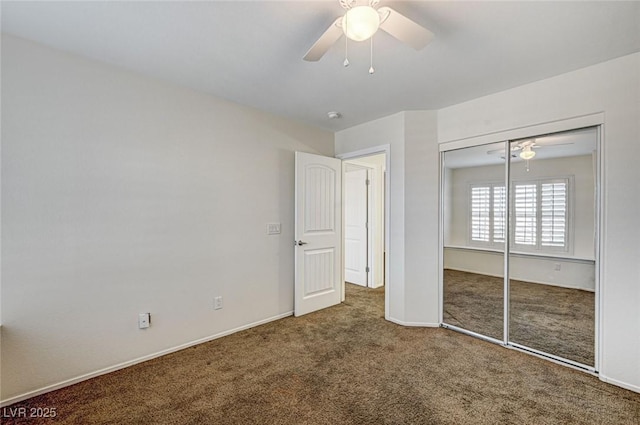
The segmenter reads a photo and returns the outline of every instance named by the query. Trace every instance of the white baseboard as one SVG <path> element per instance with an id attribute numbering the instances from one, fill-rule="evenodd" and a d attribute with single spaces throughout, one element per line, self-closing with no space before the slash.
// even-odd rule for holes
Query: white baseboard
<path id="1" fill-rule="evenodd" d="M 599 377 L 602 381 L 610 384 L 615 385 L 628 390 L 638 393 L 640 393 L 640 386 L 630 384 L 604 376 L 604 375 L 600 374 Z"/>
<path id="2" fill-rule="evenodd" d="M 0 401 L 0 407 L 4 407 L 27 399 L 59 389 L 102 375 L 116 371 L 140 363 L 210 341 L 238 332 L 277 320 L 294 315 L 292 310 L 278 315 L 209 336 L 192 341 L 170 348 L 115 365 L 82 375 L 54 384 L 13 397 Z"/>
<path id="3" fill-rule="evenodd" d="M 410 327 L 440 327 L 440 323 L 418 322 L 408 322 L 389 317 L 386 320 L 399 325 Z"/>

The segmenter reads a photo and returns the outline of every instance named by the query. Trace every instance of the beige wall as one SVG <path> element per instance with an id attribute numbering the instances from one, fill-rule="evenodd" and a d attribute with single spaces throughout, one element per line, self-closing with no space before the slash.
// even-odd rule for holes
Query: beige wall
<path id="1" fill-rule="evenodd" d="M 117 367 L 187 344 L 289 314 L 293 308 L 293 240 L 294 150 L 334 156 L 333 134 L 163 82 L 4 35 L 2 39 L 2 397 L 4 401 Z M 145 330 L 136 329 L 139 312 L 151 312 L 152 326 Z M 266 223 L 282 222 L 282 234 L 267 237 Z M 213 296 L 223 296 L 224 309 L 213 311 Z"/>

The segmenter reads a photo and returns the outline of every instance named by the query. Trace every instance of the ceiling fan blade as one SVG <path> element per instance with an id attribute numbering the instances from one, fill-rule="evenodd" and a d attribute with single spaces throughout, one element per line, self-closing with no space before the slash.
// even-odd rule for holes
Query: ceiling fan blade
<path id="1" fill-rule="evenodd" d="M 380 28 L 404 43 L 409 45 L 418 51 L 423 48 L 433 39 L 434 35 L 432 32 L 418 24 L 396 11 L 388 7 L 382 7 L 377 10 L 381 13 L 381 21 Z"/>
<path id="2" fill-rule="evenodd" d="M 343 29 L 339 26 L 342 19 L 342 17 L 338 17 L 331 25 L 314 44 L 305 55 L 303 59 L 307 61 L 318 61 L 329 49 L 343 34 Z"/>
<path id="3" fill-rule="evenodd" d="M 496 149 L 494 150 L 490 150 L 486 152 L 487 154 L 491 155 L 496 154 L 500 154 L 504 155 L 505 151 L 504 149 Z"/>
<path id="4" fill-rule="evenodd" d="M 575 144 L 573 142 L 557 143 L 547 143 L 539 144 L 536 142 L 537 143 L 533 145 L 532 148 L 536 149 L 552 147 L 559 146 L 571 145 Z"/>
<path id="5" fill-rule="evenodd" d="M 496 153 L 504 154 L 505 150 L 506 149 L 502 148 L 500 149 L 496 149 L 487 151 L 487 154 L 498 154 Z M 517 145 L 511 145 L 510 150 L 512 153 L 522 149 L 522 147 Z"/>

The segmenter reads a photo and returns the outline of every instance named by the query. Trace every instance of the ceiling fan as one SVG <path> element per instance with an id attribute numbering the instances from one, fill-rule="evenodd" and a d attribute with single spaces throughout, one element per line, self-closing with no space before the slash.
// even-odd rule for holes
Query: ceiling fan
<path id="1" fill-rule="evenodd" d="M 525 141 L 515 142 L 510 144 L 510 154 L 511 158 L 515 158 L 519 157 L 526 161 L 526 171 L 529 172 L 529 160 L 533 159 L 536 155 L 534 149 L 547 148 L 565 145 L 570 145 L 574 142 L 556 143 L 552 143 L 538 144 L 536 139 L 523 140 Z M 502 159 L 505 159 L 505 149 L 496 149 L 487 151 L 487 154 L 501 154 Z"/>
<path id="2" fill-rule="evenodd" d="M 545 148 L 566 145 L 570 145 L 574 142 L 554 143 L 546 143 L 542 144 L 538 143 L 536 139 L 529 139 L 523 141 L 511 143 L 510 149 L 512 158 L 513 157 L 519 156 L 523 159 L 530 159 L 534 157 L 535 153 L 534 149 Z M 505 150 L 503 149 L 488 150 L 486 154 L 500 154 L 504 155 Z M 521 152 L 518 155 L 517 152 Z"/>
<path id="3" fill-rule="evenodd" d="M 380 28 L 402 42 L 418 50 L 422 49 L 431 41 L 434 36 L 432 32 L 396 11 L 388 7 L 377 7 L 380 0 L 339 0 L 340 4 L 346 12 L 343 16 L 338 17 L 313 45 L 305 55 L 303 59 L 307 61 L 318 61 L 343 34 L 348 39 L 355 41 L 362 41 L 370 39 Z M 348 58 L 345 58 L 344 66 L 349 66 Z M 369 73 L 373 73 L 373 65 Z"/>

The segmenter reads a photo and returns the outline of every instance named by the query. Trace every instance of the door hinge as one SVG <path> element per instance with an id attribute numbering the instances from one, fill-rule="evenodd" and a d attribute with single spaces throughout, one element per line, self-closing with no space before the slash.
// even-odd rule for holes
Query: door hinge
<path id="1" fill-rule="evenodd" d="M 368 274 L 370 271 L 370 269 L 368 265 L 365 270 Z"/>
<path id="2" fill-rule="evenodd" d="M 370 180 L 368 179 L 366 179 L 366 185 L 370 185 Z"/>

